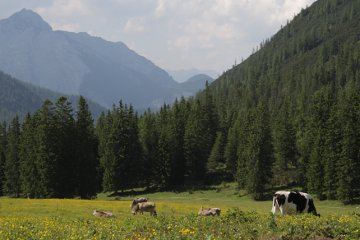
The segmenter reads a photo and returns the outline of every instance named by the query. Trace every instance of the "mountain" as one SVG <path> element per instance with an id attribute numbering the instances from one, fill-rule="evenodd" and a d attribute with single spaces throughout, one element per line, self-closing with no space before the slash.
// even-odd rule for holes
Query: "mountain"
<path id="1" fill-rule="evenodd" d="M 360 160 L 358 148 L 360 140 L 360 0 L 318 0 L 308 8 L 304 9 L 274 35 L 260 44 L 259 50 L 243 62 L 224 73 L 210 87 L 219 117 L 221 134 L 226 136 L 221 144 L 215 144 L 218 148 L 213 150 L 211 154 L 217 153 L 219 164 L 227 164 L 228 170 L 238 182 L 240 187 L 245 188 L 257 198 L 261 198 L 266 188 L 281 186 L 285 188 L 296 185 L 314 194 L 321 199 L 339 199 L 346 203 L 359 202 L 360 196 Z M 208 90 L 198 95 L 204 98 L 210 95 Z"/>
<path id="2" fill-rule="evenodd" d="M 37 110 L 41 107 L 44 100 L 48 99 L 55 103 L 58 98 L 64 95 L 53 91 L 38 87 L 28 83 L 23 82 L 8 75 L 0 71 L 0 121 L 9 121 L 13 119 L 16 114 L 22 119 L 28 112 L 33 112 Z M 87 99 L 87 101 L 89 108 L 92 113 L 95 119 L 103 112 L 107 110 L 105 108 Z M 65 96 L 72 102 L 74 110 L 77 108 L 78 100 L 79 96 Z"/>
<path id="3" fill-rule="evenodd" d="M 108 107 L 122 99 L 125 103 L 131 103 L 137 108 L 157 107 L 165 102 L 172 102 L 177 94 L 178 83 L 173 80 L 166 71 L 158 67 L 150 61 L 131 50 L 122 42 L 110 42 L 98 37 L 93 37 L 85 33 L 74 33 L 62 31 L 55 31 L 36 13 L 30 10 L 23 9 L 6 19 L 0 20 L 0 69 L 19 79 L 43 87 L 59 92 L 69 94 L 80 94 Z"/>
<path id="4" fill-rule="evenodd" d="M 180 83 L 178 88 L 180 91 L 180 95 L 187 97 L 194 95 L 194 92 L 197 92 L 205 88 L 206 82 L 210 83 L 209 84 L 215 80 L 211 77 L 205 74 L 198 74 L 191 77 L 187 80 L 184 82 Z"/>
<path id="5" fill-rule="evenodd" d="M 218 77 L 219 75 L 216 71 L 208 70 L 201 70 L 193 68 L 191 69 L 172 70 L 167 70 L 167 71 L 173 78 L 176 82 L 182 83 L 187 81 L 192 77 L 200 74 L 204 74 L 209 76 L 214 79 Z"/>
<path id="6" fill-rule="evenodd" d="M 358 24 L 360 16 L 356 11 L 359 3 L 353 0 L 346 1 L 342 0 L 334 0 L 328 1 L 318 0 L 310 7 L 302 10 L 295 18 L 273 36 L 260 44 L 260 50 L 253 54 L 245 61 L 226 72 L 213 83 L 212 87 L 217 98 L 234 107 L 253 105 L 262 98 L 268 101 L 275 112 L 282 103 L 284 99 L 288 98 L 295 104 L 298 97 L 304 98 L 306 107 L 310 100 L 311 95 L 325 85 L 333 82 L 342 87 L 350 78 L 342 75 L 349 71 L 350 65 L 345 62 L 344 58 L 349 58 L 349 53 L 355 59 L 359 56 L 355 50 L 359 47 L 359 36 L 360 28 Z M 341 65 L 345 69 L 339 69 Z"/>

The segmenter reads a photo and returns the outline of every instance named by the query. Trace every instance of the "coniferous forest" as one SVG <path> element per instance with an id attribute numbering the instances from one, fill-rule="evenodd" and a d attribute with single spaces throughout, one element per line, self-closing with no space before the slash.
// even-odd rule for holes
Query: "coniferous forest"
<path id="1" fill-rule="evenodd" d="M 9 124 L 0 124 L 0 168 L 1 194 L 16 197 L 48 198 L 53 197 L 90 197 L 101 191 L 121 191 L 138 187 L 173 190 L 181 186 L 203 185 L 225 181 L 236 181 L 240 189 L 244 189 L 256 199 L 263 199 L 268 191 L 276 186 L 290 187 L 295 186 L 314 194 L 320 199 L 338 199 L 345 203 L 352 203 L 360 200 L 360 19 L 360 0 L 318 0 L 310 8 L 304 9 L 276 34 L 262 43 L 249 58 L 227 71 L 218 79 L 195 97 L 188 99 L 181 98 L 170 105 L 164 105 L 159 112 L 147 111 L 139 115 L 131 105 L 120 102 L 94 122 L 85 100 L 80 98 L 76 113 L 67 98 L 61 97 L 54 103 L 47 101 L 34 114 L 28 114 L 22 123 L 16 116 Z"/>

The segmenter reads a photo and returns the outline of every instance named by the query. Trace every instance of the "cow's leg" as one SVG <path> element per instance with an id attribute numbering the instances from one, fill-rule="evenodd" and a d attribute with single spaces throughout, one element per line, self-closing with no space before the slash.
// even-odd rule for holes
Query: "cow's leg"
<path id="1" fill-rule="evenodd" d="M 286 214 L 285 208 L 281 206 L 280 209 L 281 214 L 284 215 Z"/>
<path id="2" fill-rule="evenodd" d="M 277 198 L 273 197 L 273 202 L 272 211 L 271 209 L 272 214 L 275 214 L 276 212 L 277 204 L 276 199 Z"/>
<path id="3" fill-rule="evenodd" d="M 277 212 L 275 211 L 280 211 L 279 203 L 278 202 L 275 196 L 273 199 L 273 204 L 272 211 L 270 211 L 274 214 Z"/>

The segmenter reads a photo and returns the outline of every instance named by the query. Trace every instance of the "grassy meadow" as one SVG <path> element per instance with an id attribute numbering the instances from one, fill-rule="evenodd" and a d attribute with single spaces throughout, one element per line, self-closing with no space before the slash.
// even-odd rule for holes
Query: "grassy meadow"
<path id="1" fill-rule="evenodd" d="M 358 205 L 345 206 L 336 201 L 319 201 L 315 199 L 315 204 L 321 216 L 320 218 L 306 214 L 294 216 L 276 216 L 274 219 L 270 213 L 272 201 L 254 201 L 248 196 L 240 196 L 233 185 L 220 185 L 208 190 L 200 190 L 179 193 L 167 192 L 153 193 L 138 195 L 122 195 L 115 197 L 109 197 L 105 194 L 100 194 L 96 200 L 58 199 L 18 199 L 0 198 L 0 239 L 319 239 L 360 239 L 360 210 Z M 130 210 L 130 204 L 132 199 L 139 196 L 145 196 L 156 203 L 158 216 L 150 218 L 149 213 L 133 216 Z M 221 217 L 198 217 L 197 212 L 201 206 L 208 207 L 218 207 L 222 209 Z M 117 216 L 111 219 L 97 218 L 92 215 L 93 209 L 108 211 L 113 213 Z"/>

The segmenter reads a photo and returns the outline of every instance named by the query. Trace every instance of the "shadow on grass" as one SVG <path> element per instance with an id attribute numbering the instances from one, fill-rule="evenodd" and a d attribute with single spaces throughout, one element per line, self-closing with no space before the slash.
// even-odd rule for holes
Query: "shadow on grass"
<path id="1" fill-rule="evenodd" d="M 177 186 L 169 188 L 155 188 L 135 189 L 127 190 L 115 192 L 108 195 L 106 196 L 109 197 L 129 197 L 133 196 L 144 195 L 154 193 L 167 191 L 170 192 L 178 193 L 187 192 L 191 194 L 196 191 L 217 190 L 217 188 L 213 186 L 199 185 L 194 185 L 190 186 L 180 185 L 182 186 Z"/>

